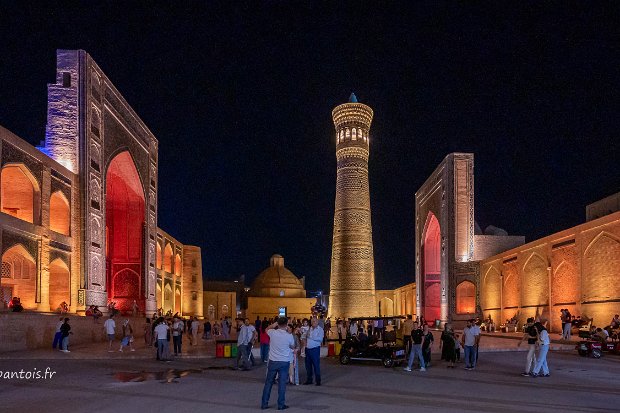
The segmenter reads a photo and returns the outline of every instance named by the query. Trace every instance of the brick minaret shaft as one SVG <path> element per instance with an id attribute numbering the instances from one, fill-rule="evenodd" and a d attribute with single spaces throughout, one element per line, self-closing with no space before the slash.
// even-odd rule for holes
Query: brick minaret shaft
<path id="1" fill-rule="evenodd" d="M 332 116 L 336 131 L 336 144 L 337 174 L 329 301 L 329 316 L 337 317 L 376 316 L 374 260 L 368 173 L 369 145 L 369 132 L 374 112 L 369 106 L 359 103 L 352 93 L 349 103 L 342 104 L 333 109 Z"/>

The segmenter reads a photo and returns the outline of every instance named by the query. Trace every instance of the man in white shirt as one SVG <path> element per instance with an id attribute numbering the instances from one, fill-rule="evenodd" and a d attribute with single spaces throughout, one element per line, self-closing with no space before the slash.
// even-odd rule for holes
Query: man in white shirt
<path id="1" fill-rule="evenodd" d="M 249 327 L 240 319 L 237 319 L 238 326 L 240 326 L 238 331 L 237 340 L 237 356 L 235 365 L 235 369 L 239 369 L 239 362 L 241 359 L 242 370 L 246 371 L 249 370 L 249 363 L 248 344 L 252 337 Z"/>
<path id="2" fill-rule="evenodd" d="M 166 358 L 165 351 L 166 347 L 169 345 L 167 335 L 169 328 L 163 317 L 160 317 L 159 321 L 158 319 L 159 324 L 155 327 L 154 331 L 158 346 L 157 357 L 158 360 L 163 360 Z"/>
<path id="3" fill-rule="evenodd" d="M 538 377 L 542 367 L 543 373 L 542 377 L 549 377 L 550 375 L 546 357 L 549 349 L 550 342 L 550 338 L 548 332 L 540 322 L 539 322 L 534 325 L 538 331 L 539 349 L 539 353 L 537 361 L 534 369 L 530 377 Z"/>
<path id="4" fill-rule="evenodd" d="M 290 361 L 292 357 L 292 350 L 295 349 L 295 342 L 292 334 L 287 332 L 287 327 L 288 319 L 285 317 L 279 317 L 277 322 L 267 327 L 266 332 L 270 339 L 269 356 L 269 360 L 267 368 L 267 374 L 261 400 L 261 409 L 267 409 L 271 391 L 276 374 L 278 375 L 278 410 L 283 410 L 289 408 L 285 403 L 286 384 L 288 381 L 288 376 Z"/>
<path id="5" fill-rule="evenodd" d="M 105 321 L 104 325 L 104 329 L 107 335 L 109 342 L 109 348 L 108 352 L 113 352 L 112 347 L 112 343 L 115 337 L 115 328 L 114 313 L 111 313 L 108 320 Z"/>
<path id="6" fill-rule="evenodd" d="M 479 328 L 473 324 L 475 320 L 471 319 L 467 321 L 467 326 L 463 329 L 462 343 L 465 353 L 464 357 L 465 357 L 466 370 L 474 370 L 476 363 L 476 348 L 479 342 L 480 332 Z"/>
<path id="7" fill-rule="evenodd" d="M 324 331 L 318 324 L 318 319 L 314 316 L 311 320 L 311 327 L 307 333 L 306 356 L 305 364 L 307 377 L 306 377 L 305 385 L 313 384 L 313 376 L 315 377 L 317 386 L 321 386 L 320 363 L 320 348 L 324 335 Z"/>
<path id="8" fill-rule="evenodd" d="M 254 344 L 258 338 L 258 334 L 254 325 L 250 323 L 249 318 L 245 318 L 244 323 L 248 331 L 247 333 L 249 337 L 247 344 L 246 344 L 249 357 L 252 366 L 255 366 L 255 361 L 252 353 L 252 349 Z"/>

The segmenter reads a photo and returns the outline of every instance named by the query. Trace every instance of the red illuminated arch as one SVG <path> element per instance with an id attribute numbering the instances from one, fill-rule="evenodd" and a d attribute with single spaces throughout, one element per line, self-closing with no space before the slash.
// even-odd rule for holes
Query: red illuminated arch
<path id="1" fill-rule="evenodd" d="M 142 277 L 142 259 L 144 244 L 143 234 L 145 219 L 145 200 L 144 193 L 138 173 L 130 153 L 126 151 L 115 156 L 109 164 L 106 175 L 106 194 L 107 270 L 108 298 L 116 302 L 118 308 L 124 311 L 130 311 L 134 299 L 138 304 L 140 310 L 144 311 L 144 298 Z"/>
<path id="2" fill-rule="evenodd" d="M 437 319 L 441 319 L 441 309 L 440 305 L 441 301 L 441 234 L 439 222 L 433 213 L 429 213 L 426 223 L 423 238 L 423 246 L 421 267 L 423 275 L 423 301 L 424 305 L 423 310 L 424 319 L 429 323 L 433 323 Z"/>

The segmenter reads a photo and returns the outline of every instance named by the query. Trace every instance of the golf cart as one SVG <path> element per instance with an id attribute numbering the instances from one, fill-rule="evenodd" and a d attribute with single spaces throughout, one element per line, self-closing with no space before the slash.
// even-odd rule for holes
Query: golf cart
<path id="1" fill-rule="evenodd" d="M 401 321 L 405 317 L 369 317 L 351 318 L 349 322 L 368 323 L 372 323 L 381 320 L 379 325 L 386 326 L 392 326 L 392 330 L 386 331 L 386 327 L 373 328 L 373 335 L 360 334 L 349 336 L 344 343 L 339 354 L 339 359 L 341 364 L 346 365 L 354 360 L 359 361 L 381 361 L 385 368 L 390 368 L 406 360 L 406 351 L 401 339 L 397 344 L 396 330 Z"/>

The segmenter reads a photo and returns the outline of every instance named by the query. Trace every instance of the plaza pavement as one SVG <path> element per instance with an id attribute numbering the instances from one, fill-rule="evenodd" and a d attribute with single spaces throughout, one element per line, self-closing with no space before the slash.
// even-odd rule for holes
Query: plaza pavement
<path id="1" fill-rule="evenodd" d="M 506 351 L 482 352 L 476 371 L 464 371 L 462 363 L 455 369 L 447 369 L 442 361 L 434 364 L 427 372 L 404 372 L 401 367 L 386 369 L 376 362 L 342 366 L 333 358 L 322 359 L 323 386 L 288 386 L 287 403 L 291 411 L 360 412 L 589 412 L 618 412 L 620 408 L 620 392 L 618 388 L 620 369 L 620 356 L 605 356 L 598 360 L 580 357 L 573 351 L 552 351 L 548 357 L 551 371 L 550 378 L 521 378 L 525 356 L 524 352 Z M 230 370 L 232 359 L 201 358 L 188 348 L 188 355 L 167 363 L 154 361 L 151 349 L 145 349 L 132 353 L 107 353 L 106 348 L 90 348 L 81 350 L 77 348 L 68 354 L 46 350 L 45 357 L 5 358 L 0 361 L 1 371 L 31 371 L 35 368 L 42 371 L 48 367 L 57 374 L 50 380 L 0 380 L 0 412 L 134 412 L 239 412 L 258 411 L 265 372 L 263 364 L 247 372 Z M 516 347 L 516 340 L 482 337 L 489 344 L 497 340 L 512 341 Z M 275 410 L 276 390 L 274 385 L 270 407 Z M 98 357 L 87 357 L 89 352 L 102 350 Z M 304 379 L 304 370 L 301 366 L 300 379 Z"/>

